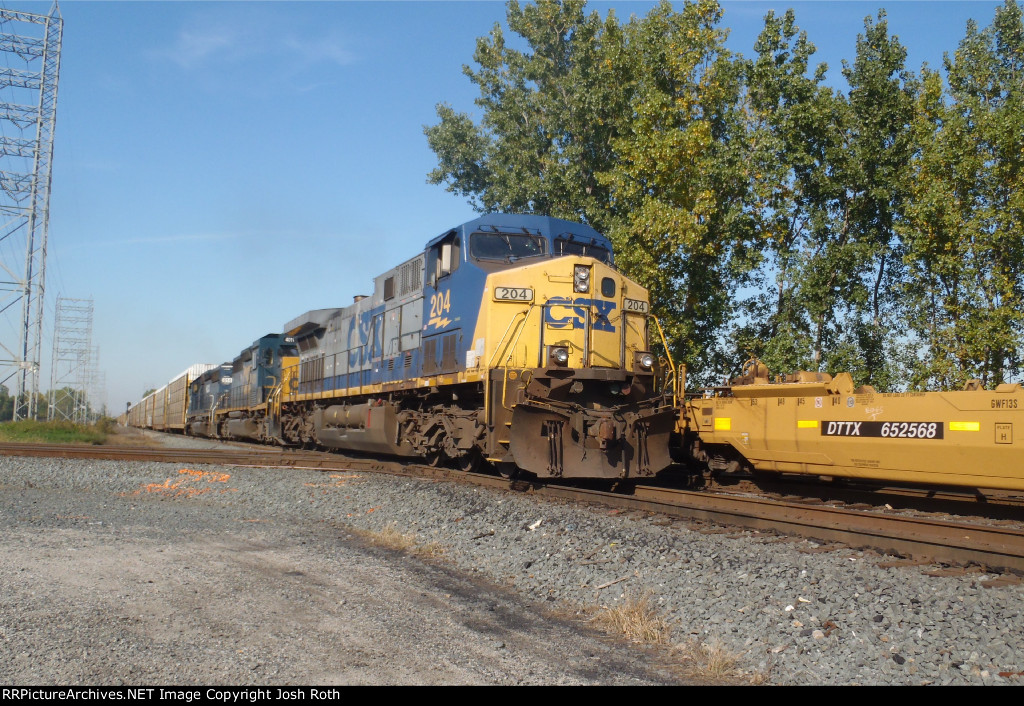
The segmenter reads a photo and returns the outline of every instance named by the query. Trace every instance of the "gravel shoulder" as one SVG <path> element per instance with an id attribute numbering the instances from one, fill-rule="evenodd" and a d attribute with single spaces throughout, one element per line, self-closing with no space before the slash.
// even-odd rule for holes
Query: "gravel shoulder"
<path id="1" fill-rule="evenodd" d="M 752 532 L 715 529 L 634 513 L 548 502 L 514 493 L 366 473 L 0 458 L 0 683 L 350 684 L 649 684 L 724 677 L 744 683 L 797 684 L 1019 684 L 1024 677 L 1024 585 L 991 585 L 985 572 L 929 577 L 935 566 L 901 566 L 885 555 Z M 643 596 L 669 628 L 668 648 L 637 648 L 595 635 L 585 617 L 601 607 L 616 608 Z M 387 549 L 395 538 L 405 541 L 401 549 Z"/>
<path id="2" fill-rule="evenodd" d="M 437 562 L 425 562 L 410 554 L 375 546 L 311 497 L 325 482 L 324 474 L 291 471 L 267 481 L 267 470 L 150 464 L 2 458 L 0 464 L 0 684 L 637 684 L 680 683 L 674 674 L 648 666 L 642 652 L 600 638 L 571 621 L 551 618 L 511 592 Z"/>

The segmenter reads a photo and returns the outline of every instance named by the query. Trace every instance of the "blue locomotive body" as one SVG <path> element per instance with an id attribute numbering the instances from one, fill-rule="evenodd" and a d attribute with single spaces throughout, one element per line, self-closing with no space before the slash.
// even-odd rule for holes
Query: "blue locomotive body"
<path id="1" fill-rule="evenodd" d="M 441 233 L 413 257 L 375 278 L 373 292 L 345 307 L 311 310 L 284 325 L 284 332 L 259 338 L 232 361 L 228 388 L 225 365 L 202 380 L 190 397 L 188 432 L 221 437 L 419 457 L 468 469 L 487 461 L 549 477 L 623 477 L 654 474 L 669 464 L 668 438 L 674 426 L 671 399 L 663 396 L 649 343 L 647 291 L 615 270 L 610 241 L 587 225 L 542 216 L 488 214 Z"/>
<path id="2" fill-rule="evenodd" d="M 217 435 L 214 423 L 216 409 L 224 406 L 231 388 L 232 378 L 232 364 L 226 363 L 206 371 L 191 383 L 188 397 L 186 419 L 186 433 L 194 435 L 213 437 Z"/>
<path id="3" fill-rule="evenodd" d="M 473 467 L 481 461 L 508 462 L 541 476 L 618 477 L 653 474 L 669 463 L 667 440 L 673 426 L 670 405 L 657 389 L 647 329 L 649 306 L 646 290 L 614 270 L 611 242 L 589 226 L 548 217 L 487 214 L 430 239 L 423 252 L 375 278 L 373 293 L 341 308 L 312 310 L 284 325 L 284 332 L 296 340 L 300 361 L 293 371 L 285 370 L 279 426 L 274 416 L 275 432 L 283 442 L 409 456 Z M 509 429 L 517 407 L 524 432 Z"/>
<path id="4" fill-rule="evenodd" d="M 285 324 L 284 331 L 295 339 L 300 352 L 301 368 L 296 390 L 300 395 L 323 395 L 337 392 L 359 394 L 361 390 L 378 385 L 388 389 L 429 376 L 464 372 L 466 345 L 476 329 L 488 273 L 544 259 L 572 254 L 594 256 L 612 265 L 612 246 L 608 239 L 587 225 L 542 216 L 490 214 L 456 227 L 429 241 L 424 252 L 374 279 L 374 292 L 343 308 L 312 310 Z"/>

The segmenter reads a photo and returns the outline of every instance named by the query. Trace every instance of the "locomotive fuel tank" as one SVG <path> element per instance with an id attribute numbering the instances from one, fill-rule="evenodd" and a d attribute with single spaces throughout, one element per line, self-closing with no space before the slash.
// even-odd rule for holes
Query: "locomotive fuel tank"
<path id="1" fill-rule="evenodd" d="M 394 405 L 387 403 L 383 400 L 375 400 L 367 403 L 351 405 L 333 405 L 314 414 L 314 420 L 317 438 L 322 445 L 332 448 L 340 448 L 366 452 L 385 453 L 402 456 L 415 456 L 415 452 L 409 445 L 398 442 L 399 432 L 398 412 Z"/>

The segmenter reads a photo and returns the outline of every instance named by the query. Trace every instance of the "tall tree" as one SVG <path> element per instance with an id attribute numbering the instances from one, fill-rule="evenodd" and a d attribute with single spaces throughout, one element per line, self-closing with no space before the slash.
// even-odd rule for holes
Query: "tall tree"
<path id="1" fill-rule="evenodd" d="M 536 213 L 586 221 L 604 230 L 609 204 L 607 189 L 597 182 L 596 174 L 608 170 L 615 160 L 611 145 L 628 105 L 628 90 L 632 82 L 630 62 L 623 62 L 623 30 L 611 11 L 603 22 L 597 12 L 584 16 L 584 0 L 559 2 L 545 1 L 523 6 L 509 1 L 507 12 L 508 27 L 526 41 L 528 52 L 508 47 L 501 26 L 496 24 L 489 36 L 478 39 L 474 57 L 477 67 L 463 66 L 463 71 L 481 92 L 475 103 L 484 111 L 480 123 L 444 104 L 438 105 L 439 124 L 424 128 L 429 144 L 438 157 L 438 166 L 427 175 L 430 183 L 446 183 L 449 191 L 468 197 L 477 210 Z"/>
<path id="2" fill-rule="evenodd" d="M 5 385 L 0 385 L 0 422 L 12 421 L 13 417 L 14 400 L 8 389 Z"/>
<path id="3" fill-rule="evenodd" d="M 814 339 L 807 305 L 804 272 L 812 263 L 812 230 L 815 222 L 824 222 L 828 204 L 821 183 L 828 175 L 826 158 L 841 142 L 835 119 L 840 102 L 830 89 L 822 85 L 828 67 L 824 63 L 817 66 L 812 77 L 808 72 L 815 47 L 797 26 L 792 9 L 779 18 L 770 10 L 755 45 L 756 57 L 744 63 L 746 92 L 743 100 L 746 113 L 750 186 L 747 206 L 758 234 L 763 257 L 750 276 L 747 289 L 751 292 L 742 303 L 741 314 L 733 334 L 734 359 L 753 354 L 761 358 L 772 371 L 787 371 L 817 366 L 813 359 Z"/>
<path id="4" fill-rule="evenodd" d="M 913 130 L 914 110 L 919 84 L 914 74 L 906 69 L 907 51 L 895 36 L 889 35 L 885 11 L 880 9 L 877 19 L 865 18 L 865 33 L 858 35 L 854 64 L 844 63 L 843 74 L 849 85 L 848 159 L 844 161 L 846 198 L 837 230 L 850 233 L 848 256 L 854 259 L 855 278 L 845 296 L 843 322 L 848 333 L 841 347 L 831 355 L 833 367 L 851 370 L 858 380 L 890 388 L 901 378 L 895 342 L 901 329 L 897 323 L 898 286 L 902 278 L 902 246 L 895 229 L 905 206 L 910 185 L 908 165 L 914 153 Z"/>
<path id="5" fill-rule="evenodd" d="M 473 66 L 463 70 L 479 90 L 480 122 L 443 104 L 438 106 L 439 123 L 424 129 L 439 162 L 428 179 L 468 198 L 478 210 L 538 213 L 586 221 L 614 239 L 620 268 L 649 288 L 675 354 L 704 382 L 734 366 L 744 352 L 760 355 L 776 370 L 804 367 L 852 371 L 857 382 L 899 388 L 910 365 L 913 383 L 951 385 L 973 375 L 995 383 L 1021 367 L 1024 192 L 1022 185 L 1024 43 L 1020 9 L 1008 0 L 984 32 L 971 23 L 957 53 L 945 61 L 951 89 L 946 97 L 939 74 L 924 69 L 920 79 L 906 69 L 906 49 L 889 31 L 884 11 L 866 19 L 853 61 L 842 63 L 848 94 L 824 86 L 825 66 L 809 69 L 814 47 L 796 26 L 794 14 L 768 14 L 752 61 L 726 51 L 721 9 L 715 0 L 690 0 L 675 7 L 666 2 L 622 25 L 613 15 L 584 14 L 584 0 L 543 0 L 523 6 L 513 0 L 507 7 L 508 28 L 522 40 L 509 45 L 500 26 L 477 42 Z"/>
<path id="6" fill-rule="evenodd" d="M 917 130 L 922 148 L 914 164 L 914 186 L 904 236 L 908 244 L 906 259 L 911 281 L 905 289 L 908 324 L 922 347 L 912 383 L 919 386 L 954 387 L 975 376 L 987 384 L 998 383 L 1021 370 L 1024 279 L 1024 134 L 1024 34 L 1020 7 L 1009 0 L 996 11 L 992 25 L 981 31 L 972 20 L 955 54 L 944 57 L 949 86 L 949 99 L 944 101 L 938 74 L 926 75 Z"/>
<path id="7" fill-rule="evenodd" d="M 678 13 L 665 1 L 643 18 L 633 18 L 623 27 L 610 12 L 603 22 L 597 12 L 585 17 L 582 0 L 542 1 L 522 7 L 515 1 L 508 4 L 508 27 L 524 39 L 528 52 L 509 48 L 499 25 L 477 43 L 474 68 L 463 69 L 479 90 L 480 123 L 446 105 L 438 106 L 439 123 L 424 130 L 439 163 L 428 179 L 468 198 L 478 210 L 537 213 L 586 221 L 614 239 L 621 268 L 649 288 L 677 355 L 697 370 L 708 372 L 722 365 L 720 336 L 731 314 L 733 283 L 749 267 L 744 260 L 751 227 L 740 206 L 746 181 L 740 128 L 736 106 L 741 76 L 724 46 L 725 32 L 717 27 L 722 12 L 714 0 L 688 1 Z"/>
<path id="8" fill-rule="evenodd" d="M 715 1 L 687 2 L 678 13 L 667 1 L 626 27 L 626 45 L 630 60 L 639 68 L 628 114 L 621 121 L 620 135 L 611 142 L 618 158 L 613 167 L 599 176 L 599 182 L 608 186 L 615 205 L 615 218 L 609 230 L 626 270 L 650 289 L 676 354 L 704 380 L 734 364 L 725 358 L 722 335 L 731 318 L 737 281 L 750 270 L 750 248 L 753 238 L 753 223 L 743 208 L 749 177 L 743 138 L 743 116 L 739 106 L 741 66 L 724 46 L 727 32 L 718 26 L 722 11 Z"/>

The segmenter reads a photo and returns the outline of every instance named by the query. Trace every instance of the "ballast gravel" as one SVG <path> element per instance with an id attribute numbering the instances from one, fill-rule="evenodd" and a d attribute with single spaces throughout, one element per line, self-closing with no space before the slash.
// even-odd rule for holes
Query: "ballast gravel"
<path id="1" fill-rule="evenodd" d="M 645 596 L 671 629 L 670 643 L 711 650 L 737 659 L 729 678 L 767 684 L 1017 684 L 1024 680 L 1024 584 L 988 585 L 986 574 L 927 576 L 934 566 L 890 566 L 894 558 L 848 548 L 823 551 L 812 542 L 743 531 L 710 531 L 656 516 L 549 502 L 518 493 L 366 473 L 2 457 L 0 461 L 0 684 L 182 683 L 365 683 L 634 684 L 681 683 L 673 658 L 688 652 L 634 647 L 593 636 L 578 612 Z M 413 540 L 405 551 L 383 550 L 373 538 L 398 535 Z"/>

